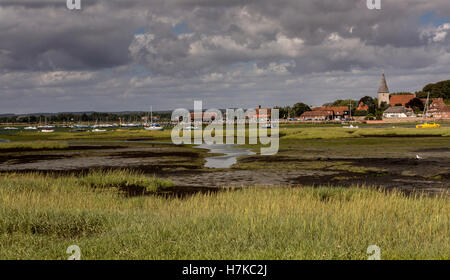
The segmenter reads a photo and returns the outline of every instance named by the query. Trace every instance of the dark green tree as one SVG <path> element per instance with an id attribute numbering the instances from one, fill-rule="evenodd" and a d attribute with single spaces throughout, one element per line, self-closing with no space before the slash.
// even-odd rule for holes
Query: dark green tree
<path id="1" fill-rule="evenodd" d="M 448 81 L 442 81 L 437 83 L 431 84 L 426 85 L 421 92 L 417 92 L 416 95 L 419 98 L 427 98 L 427 94 L 430 93 L 430 98 L 442 98 L 448 102 L 450 101 L 450 80 L 446 80 Z"/>
<path id="2" fill-rule="evenodd" d="M 357 101 L 351 99 L 347 99 L 345 100 L 337 100 L 331 104 L 333 105 L 331 106 L 350 106 L 351 103 L 352 108 L 356 108 L 357 106 Z"/>
<path id="3" fill-rule="evenodd" d="M 290 117 L 297 117 L 301 116 L 304 112 L 309 111 L 311 111 L 310 107 L 307 105 L 303 103 L 300 102 L 293 105 L 291 114 L 293 115 Z"/>
<path id="4" fill-rule="evenodd" d="M 424 104 L 423 103 L 420 99 L 416 97 L 406 104 L 406 107 L 411 108 L 413 109 L 415 113 L 419 113 L 423 112 L 424 108 Z"/>
<path id="5" fill-rule="evenodd" d="M 360 103 L 362 102 L 369 107 L 368 113 L 371 114 L 375 115 L 376 114 L 377 106 L 377 101 L 373 100 L 375 99 L 369 96 L 364 96 L 366 97 L 361 98 L 359 102 Z"/>

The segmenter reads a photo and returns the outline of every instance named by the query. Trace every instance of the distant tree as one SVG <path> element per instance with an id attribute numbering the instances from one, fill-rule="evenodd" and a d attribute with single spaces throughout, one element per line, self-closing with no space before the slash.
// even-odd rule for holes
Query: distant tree
<path id="1" fill-rule="evenodd" d="M 442 98 L 448 102 L 450 99 L 450 80 L 445 80 L 447 81 L 443 81 L 432 84 L 429 84 L 424 87 L 422 91 L 418 92 L 416 92 L 416 97 L 421 98 L 427 98 L 427 94 L 430 93 L 430 97 L 433 98 Z"/>
<path id="2" fill-rule="evenodd" d="M 406 107 L 411 108 L 413 109 L 415 113 L 418 113 L 423 111 L 424 109 L 424 105 L 422 101 L 418 98 L 417 97 L 413 99 L 406 104 Z"/>
<path id="3" fill-rule="evenodd" d="M 365 119 L 368 120 L 372 120 L 376 119 L 376 116 L 373 114 L 368 114 Z"/>
<path id="4" fill-rule="evenodd" d="M 378 102 L 373 98 L 369 96 L 364 96 L 366 97 L 361 98 L 359 102 L 360 104 L 361 102 L 369 107 L 368 113 L 373 114 L 375 114 L 376 113 L 377 105 Z"/>
<path id="5" fill-rule="evenodd" d="M 364 110 L 359 110 L 361 111 L 356 110 L 353 114 L 353 116 L 364 116 L 368 115 L 368 111 Z"/>
<path id="6" fill-rule="evenodd" d="M 378 108 L 378 111 L 384 112 L 385 110 L 389 108 L 389 106 L 386 102 L 382 102 Z"/>
<path id="7" fill-rule="evenodd" d="M 356 108 L 357 106 L 357 101 L 350 99 L 346 99 L 348 100 L 337 100 L 331 104 L 333 105 L 331 106 L 350 106 L 351 103 L 352 108 Z"/>
<path id="8" fill-rule="evenodd" d="M 303 113 L 307 111 L 311 111 L 311 108 L 307 105 L 303 103 L 300 102 L 293 105 L 292 110 L 292 114 L 297 117 L 302 115 Z"/>
<path id="9" fill-rule="evenodd" d="M 293 116 L 291 116 L 291 112 L 292 108 L 289 106 L 283 107 L 277 106 L 275 107 L 274 108 L 274 109 L 278 109 L 279 111 L 279 117 L 282 118 L 286 119 Z"/>
<path id="10" fill-rule="evenodd" d="M 377 109 L 375 115 L 377 120 L 382 120 L 382 117 L 385 110 L 389 108 L 389 106 L 386 102 L 382 102 L 378 108 Z"/>

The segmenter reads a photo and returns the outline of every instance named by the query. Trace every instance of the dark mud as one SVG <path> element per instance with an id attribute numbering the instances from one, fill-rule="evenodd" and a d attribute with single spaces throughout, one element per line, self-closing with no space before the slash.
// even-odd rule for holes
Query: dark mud
<path id="1" fill-rule="evenodd" d="M 18 148 L 4 149 L 0 150 L 2 154 L 3 153 L 13 153 L 32 152 L 36 152 L 67 151 L 74 151 L 95 150 L 115 149 L 127 147 L 125 146 L 71 146 L 73 147 L 61 148 L 44 148 L 40 149 L 26 148 Z"/>
<path id="2" fill-rule="evenodd" d="M 178 152 L 170 151 L 162 152 L 150 151 L 144 152 L 136 151 L 134 152 L 126 152 L 113 154 L 112 156 L 116 157 L 129 158 L 138 158 L 159 157 L 181 157 L 196 158 L 200 158 L 201 156 L 200 154 L 193 152 Z"/>
<path id="3" fill-rule="evenodd" d="M 224 192 L 225 188 L 210 188 L 202 187 L 180 186 L 170 187 L 153 191 L 149 191 L 144 187 L 136 185 L 127 185 L 129 186 L 109 187 L 118 189 L 118 195 L 130 198 L 134 197 L 145 196 L 154 196 L 166 198 L 177 198 L 182 199 L 198 194 L 211 194 L 216 193 L 223 190 Z"/>
<path id="4" fill-rule="evenodd" d="M 420 149 L 416 151 L 420 153 L 422 152 L 425 153 L 429 152 L 434 153 L 446 152 L 450 152 L 450 148 L 449 147 L 446 147 L 442 148 L 434 148 Z"/>
<path id="5" fill-rule="evenodd" d="M 382 187 L 388 189 L 399 189 L 407 192 L 422 191 L 430 193 L 440 193 L 448 191 L 450 186 L 450 160 L 448 148 L 432 148 L 419 150 L 424 159 L 418 160 L 411 155 L 406 158 L 361 158 L 327 157 L 320 156 L 304 159 L 293 156 L 249 156 L 240 158 L 235 168 L 218 169 L 204 168 L 206 154 L 205 150 L 184 147 L 153 144 L 155 145 L 113 145 L 71 145 L 67 150 L 20 152 L 0 153 L 0 173 L 15 172 L 25 173 L 38 171 L 55 175 L 84 174 L 94 169 L 131 169 L 141 171 L 146 174 L 172 179 L 176 186 L 169 191 L 159 192 L 156 195 L 182 197 L 201 192 L 207 193 L 225 188 L 257 185 L 262 186 L 351 186 L 356 185 Z M 121 190 L 126 196 L 147 195 L 155 195 L 136 188 Z M 257 168 L 247 168 L 238 166 L 244 164 L 259 163 Z M 303 168 L 310 165 L 312 168 Z"/>
<path id="6" fill-rule="evenodd" d="M 379 135 L 377 134 L 365 134 L 361 136 L 367 138 L 417 138 L 418 136 L 416 135 L 406 135 L 388 134 Z M 443 137 L 442 135 L 428 134 L 421 134 L 420 137 L 423 138 Z"/>

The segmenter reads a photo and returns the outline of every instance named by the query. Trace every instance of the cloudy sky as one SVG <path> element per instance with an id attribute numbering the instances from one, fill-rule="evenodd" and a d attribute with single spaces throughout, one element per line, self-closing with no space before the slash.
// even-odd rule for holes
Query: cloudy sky
<path id="1" fill-rule="evenodd" d="M 81 0 L 82 10 L 68 10 L 65 0 L 0 0 L 0 113 L 27 113 L 32 112 L 148 110 L 151 104 L 155 110 L 168 110 L 180 107 L 193 108 L 193 100 L 203 100 L 205 107 L 220 108 L 286 105 L 301 101 L 315 106 L 340 98 L 359 98 L 365 95 L 375 96 L 382 71 L 386 74 L 391 91 L 418 91 L 427 83 L 450 79 L 450 2 L 446 0 L 381 0 L 382 10 L 368 10 L 365 0 Z"/>

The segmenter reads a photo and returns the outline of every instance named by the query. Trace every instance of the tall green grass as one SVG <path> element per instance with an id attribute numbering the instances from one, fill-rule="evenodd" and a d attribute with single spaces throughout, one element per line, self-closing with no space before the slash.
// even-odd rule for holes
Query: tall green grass
<path id="1" fill-rule="evenodd" d="M 28 150 L 55 149 L 64 149 L 69 147 L 68 143 L 64 141 L 29 141 L 27 142 L 10 142 L 0 143 L 0 150 L 8 150 L 12 149 L 17 150 Z"/>
<path id="2" fill-rule="evenodd" d="M 158 178 L 154 176 L 152 177 L 148 177 L 137 171 L 121 170 L 113 170 L 106 171 L 100 170 L 102 171 L 93 171 L 88 174 L 80 179 L 80 182 L 85 185 L 95 188 L 119 188 L 126 189 L 131 187 L 140 188 L 147 192 L 155 192 L 163 190 L 169 188 L 173 186 L 172 180 L 162 179 Z"/>
<path id="3" fill-rule="evenodd" d="M 373 137 L 414 137 L 435 136 L 450 137 L 450 128 L 446 127 L 431 129 L 401 128 L 397 128 L 393 127 L 389 128 L 370 128 L 348 129 L 339 127 L 337 128 L 327 127 L 329 128 L 310 128 L 288 129 L 280 129 L 280 134 L 283 133 L 284 137 L 282 137 L 283 140 L 292 139 L 329 139 L 350 138 Z"/>
<path id="4" fill-rule="evenodd" d="M 116 175 L 110 172 L 89 174 L 81 177 L 72 176 L 58 177 L 36 174 L 23 175 L 11 174 L 0 176 L 0 259 L 67 259 L 66 248 L 76 243 L 81 249 L 83 259 L 367 259 L 366 249 L 370 245 L 380 246 L 382 259 L 450 259 L 449 202 L 448 194 L 432 197 L 420 195 L 407 196 L 399 192 L 388 192 L 366 188 L 288 188 L 284 187 L 272 188 L 255 187 L 205 194 L 198 194 L 184 198 L 166 198 L 158 196 L 148 196 L 127 197 L 119 194 L 115 188 L 93 188 L 92 185 L 105 186 L 121 184 L 126 181 L 136 185 L 151 179 L 141 174 L 131 174 L 130 178 L 125 180 L 126 173 Z"/>

